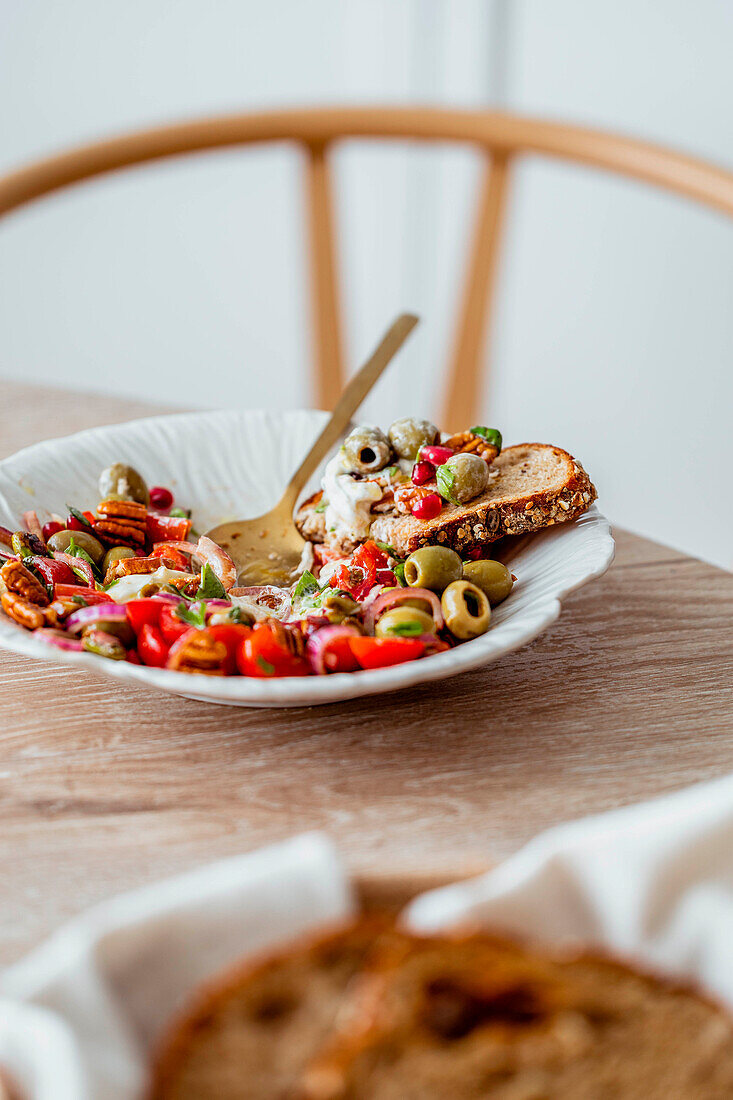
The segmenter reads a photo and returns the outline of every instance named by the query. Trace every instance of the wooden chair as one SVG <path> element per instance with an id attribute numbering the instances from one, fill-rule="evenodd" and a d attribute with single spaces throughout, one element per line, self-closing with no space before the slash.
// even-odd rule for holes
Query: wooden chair
<path id="1" fill-rule="evenodd" d="M 342 387 L 344 377 L 342 333 L 329 154 L 335 144 L 346 139 L 382 139 L 453 142 L 477 146 L 486 158 L 452 356 L 441 425 L 455 430 L 473 422 L 478 410 L 482 364 L 485 359 L 501 235 L 513 162 L 521 155 L 537 154 L 591 165 L 660 186 L 733 215 L 733 175 L 711 165 L 647 143 L 588 129 L 495 112 L 417 108 L 334 108 L 290 110 L 222 116 L 138 132 L 87 145 L 34 164 L 0 179 L 0 215 L 50 192 L 100 174 L 157 159 L 230 146 L 285 141 L 302 146 L 306 155 L 307 214 L 309 225 L 311 290 L 314 339 L 314 400 L 319 407 L 329 407 Z"/>

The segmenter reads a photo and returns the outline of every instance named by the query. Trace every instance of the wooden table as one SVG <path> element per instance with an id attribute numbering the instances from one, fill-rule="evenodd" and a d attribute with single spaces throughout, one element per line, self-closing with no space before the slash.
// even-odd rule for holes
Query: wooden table
<path id="1" fill-rule="evenodd" d="M 72 914 L 105 897 L 214 858 L 244 851 L 304 829 L 325 828 L 337 839 L 351 868 L 361 876 L 415 874 L 457 876 L 508 854 L 539 830 L 559 821 L 651 796 L 733 769 L 733 575 L 619 530 L 617 561 L 606 576 L 567 599 L 560 621 L 532 645 L 484 669 L 457 679 L 359 703 L 279 711 L 234 709 L 172 697 L 0 652 L 0 963 L 11 960 Z M 160 410 L 111 399 L 3 384 L 0 405 L 0 454 L 42 438 Z"/>

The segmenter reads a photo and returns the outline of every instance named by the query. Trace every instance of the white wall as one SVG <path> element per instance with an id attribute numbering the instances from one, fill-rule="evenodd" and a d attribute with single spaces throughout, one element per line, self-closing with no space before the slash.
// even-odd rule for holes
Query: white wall
<path id="1" fill-rule="evenodd" d="M 92 0 L 0 0 L 0 171 L 57 148 L 112 132 L 187 116 L 270 105 L 330 102 L 427 102 L 512 108 L 602 125 L 665 141 L 733 166 L 733 8 L 724 0 L 593 3 L 527 0 L 282 0 L 266 5 L 248 0 L 128 0 L 123 6 Z M 551 438 L 576 451 L 598 480 L 604 507 L 617 521 L 724 564 L 733 560 L 733 533 L 727 436 L 731 407 L 733 228 L 718 217 L 635 185 L 556 165 L 527 164 L 518 175 L 506 252 L 492 394 L 485 414 L 512 438 Z M 0 253 L 0 374 L 198 405 L 296 405 L 308 400 L 308 345 L 297 153 L 279 149 L 226 152 L 120 174 L 27 208 L 3 223 Z M 426 318 L 411 346 L 366 411 L 375 420 L 436 404 L 476 176 L 475 157 L 464 150 L 388 147 L 346 148 L 338 155 L 339 209 L 350 362 L 356 364 L 394 313 L 409 306 Z"/>

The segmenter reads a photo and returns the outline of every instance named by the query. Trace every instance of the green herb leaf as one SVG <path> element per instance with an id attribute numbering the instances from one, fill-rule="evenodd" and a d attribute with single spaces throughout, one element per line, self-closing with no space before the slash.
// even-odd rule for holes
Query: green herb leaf
<path id="1" fill-rule="evenodd" d="M 169 514 L 171 517 L 189 519 L 191 518 L 191 510 L 189 509 L 187 510 L 180 507 L 175 507 L 170 510 Z"/>
<path id="2" fill-rule="evenodd" d="M 502 433 L 496 429 L 482 426 L 474 426 L 470 430 L 473 434 L 484 438 L 487 442 L 501 451 L 502 447 Z"/>
<path id="3" fill-rule="evenodd" d="M 391 557 L 397 559 L 396 553 L 392 547 L 388 544 L 381 542 L 377 541 L 375 544 L 381 551 L 387 554 Z"/>
<path id="4" fill-rule="evenodd" d="M 259 654 L 256 658 L 256 663 L 268 677 L 275 674 L 275 666 Z"/>
<path id="5" fill-rule="evenodd" d="M 226 597 L 226 591 L 222 583 L 207 562 L 202 567 L 200 584 L 195 596 L 200 599 L 217 598 L 221 599 Z"/>
<path id="6" fill-rule="evenodd" d="M 188 606 L 184 601 L 180 602 L 174 610 L 175 616 L 184 622 L 188 623 L 198 629 L 203 629 L 206 624 L 206 606 L 205 601 L 201 600 Z"/>
<path id="7" fill-rule="evenodd" d="M 309 570 L 305 570 L 300 576 L 293 592 L 293 598 L 296 599 L 306 596 L 311 596 L 320 591 L 320 587 L 315 577 Z"/>
<path id="8" fill-rule="evenodd" d="M 405 577 L 404 566 L 404 562 L 398 562 L 394 567 L 393 571 L 401 587 L 406 587 L 407 583 Z"/>
<path id="9" fill-rule="evenodd" d="M 85 607 L 90 606 L 88 602 L 81 594 L 77 594 L 72 597 L 72 602 L 79 604 L 81 607 Z"/>
<path id="10" fill-rule="evenodd" d="M 66 552 L 71 556 L 84 560 L 92 566 L 96 570 L 96 564 L 91 556 L 81 547 L 76 544 L 73 535 L 70 540 L 68 548 Z"/>
<path id="11" fill-rule="evenodd" d="M 389 466 L 384 472 L 390 478 L 394 476 L 400 472 L 400 467 L 396 465 Z"/>
<path id="12" fill-rule="evenodd" d="M 325 512 L 327 507 L 327 502 L 321 500 L 314 510 L 315 512 L 320 514 Z"/>
<path id="13" fill-rule="evenodd" d="M 67 504 L 66 506 L 70 514 L 86 527 L 91 529 L 92 526 L 89 521 L 83 513 L 77 509 Z"/>
<path id="14" fill-rule="evenodd" d="M 390 635 L 405 637 L 413 637 L 423 634 L 423 627 L 418 621 L 406 621 L 396 623 L 386 632 Z"/>
<path id="15" fill-rule="evenodd" d="M 455 472 L 449 465 L 443 464 L 438 467 L 436 473 L 436 480 L 438 492 L 444 499 L 456 504 L 460 503 L 455 496 L 453 492 L 455 481 Z"/>
<path id="16" fill-rule="evenodd" d="M 234 623 L 238 624 L 249 625 L 252 621 L 252 616 L 247 613 L 244 609 L 239 606 L 233 606 L 229 614 L 229 620 Z"/>

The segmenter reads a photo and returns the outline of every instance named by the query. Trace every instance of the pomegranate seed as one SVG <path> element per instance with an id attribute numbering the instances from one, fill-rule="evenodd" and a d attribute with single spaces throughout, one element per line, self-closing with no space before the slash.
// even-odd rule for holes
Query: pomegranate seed
<path id="1" fill-rule="evenodd" d="M 451 448 L 439 445 L 424 445 L 419 452 L 419 458 L 422 460 L 427 460 L 435 466 L 439 466 L 445 463 L 455 453 Z"/>
<path id="2" fill-rule="evenodd" d="M 420 486 L 433 479 L 435 475 L 435 467 L 430 461 L 420 460 L 413 467 L 411 477 L 413 484 Z"/>
<path id="3" fill-rule="evenodd" d="M 152 506 L 159 511 L 166 511 L 171 508 L 174 502 L 174 497 L 170 490 L 164 487 L 158 486 L 150 488 L 150 501 Z"/>
<path id="4" fill-rule="evenodd" d="M 431 493 L 415 502 L 411 510 L 413 515 L 417 518 L 423 520 L 429 520 L 434 518 L 440 513 L 442 506 L 442 498 L 436 493 Z"/>
<path id="5" fill-rule="evenodd" d="M 44 525 L 42 529 L 43 538 L 46 543 L 52 535 L 64 529 L 62 524 L 56 521 L 50 521 Z"/>

